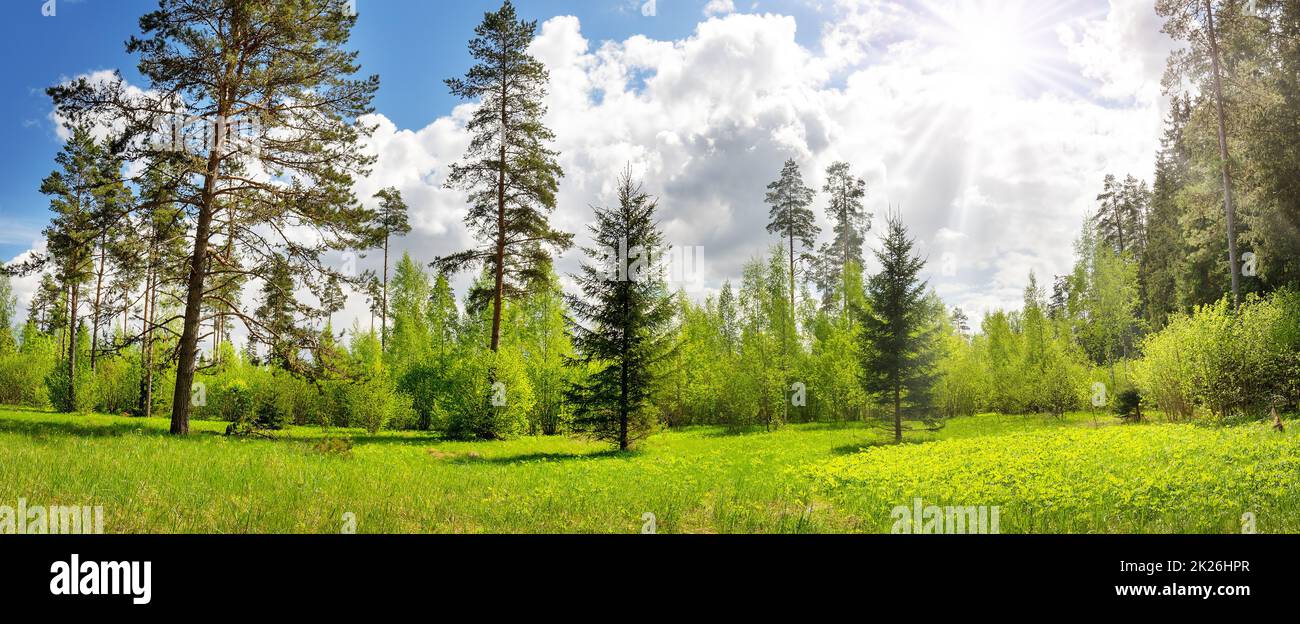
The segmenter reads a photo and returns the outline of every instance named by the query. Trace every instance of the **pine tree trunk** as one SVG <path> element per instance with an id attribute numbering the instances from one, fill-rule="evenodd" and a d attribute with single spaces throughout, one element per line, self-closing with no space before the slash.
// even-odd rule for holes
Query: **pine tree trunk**
<path id="1" fill-rule="evenodd" d="M 155 270 L 152 266 L 146 271 L 145 288 L 142 313 L 142 339 L 141 358 L 143 373 L 141 378 L 140 401 L 138 411 L 144 418 L 151 417 L 153 374 L 152 349 L 152 313 Z M 150 264 L 154 262 L 154 253 L 151 248 L 150 257 Z M 153 242 L 150 247 L 155 247 Z"/>
<path id="2" fill-rule="evenodd" d="M 849 298 L 849 291 L 848 268 L 849 262 L 848 239 L 848 234 L 849 226 L 847 213 L 841 215 L 841 219 L 842 237 L 844 237 L 842 274 L 843 290 L 842 294 L 843 320 L 847 326 L 848 322 Z"/>
<path id="3" fill-rule="evenodd" d="M 789 232 L 789 234 L 790 284 L 790 315 L 793 317 L 795 309 L 795 270 L 794 247 L 794 235 L 792 227 Z"/>
<path id="4" fill-rule="evenodd" d="M 504 292 L 504 269 L 506 238 L 505 225 L 506 136 L 508 120 L 506 104 L 506 89 L 503 83 L 502 90 L 501 127 L 502 136 L 499 151 L 497 201 L 497 228 L 496 253 L 493 313 L 490 348 L 494 353 L 498 351 Z"/>
<path id="5" fill-rule="evenodd" d="M 101 238 L 99 264 L 97 272 L 95 295 L 92 322 L 92 329 L 90 359 L 91 372 L 97 371 L 97 358 L 99 331 L 102 318 L 102 290 L 105 262 L 105 251 L 103 241 Z"/>
<path id="6" fill-rule="evenodd" d="M 1119 202 L 1112 200 L 1113 201 L 1117 232 L 1119 247 L 1119 251 L 1121 255 L 1125 252 L 1123 225 L 1122 222 L 1122 214 L 1120 210 Z"/>
<path id="7" fill-rule="evenodd" d="M 381 348 L 386 348 L 387 322 L 387 290 L 389 270 L 389 238 L 386 232 L 384 244 L 383 267 L 383 273 L 381 319 L 381 328 L 380 332 L 381 344 Z"/>
<path id="8" fill-rule="evenodd" d="M 183 329 L 178 348 L 178 363 L 174 390 L 170 432 L 175 435 L 185 435 L 189 434 L 190 394 L 196 370 L 196 360 L 202 308 L 206 261 L 212 218 L 216 179 L 220 165 L 218 152 L 214 149 L 209 155 L 202 199 L 198 216 L 193 254 L 190 261 Z M 217 118 L 225 118 L 224 107 Z"/>
<path id="9" fill-rule="evenodd" d="M 1232 292 L 1234 308 L 1240 305 L 1239 282 L 1239 271 L 1236 236 L 1235 213 L 1232 196 L 1233 192 L 1230 170 L 1230 163 L 1226 132 L 1226 119 L 1224 107 L 1219 51 L 1214 22 L 1211 0 L 1204 0 L 1207 14 L 1207 32 L 1210 47 L 1217 118 L 1217 130 L 1222 174 Z"/>
<path id="10" fill-rule="evenodd" d="M 79 287 L 74 283 L 70 289 L 68 345 L 69 404 L 72 408 L 72 412 L 76 410 L 76 372 L 77 338 L 76 334 L 78 295 Z"/>

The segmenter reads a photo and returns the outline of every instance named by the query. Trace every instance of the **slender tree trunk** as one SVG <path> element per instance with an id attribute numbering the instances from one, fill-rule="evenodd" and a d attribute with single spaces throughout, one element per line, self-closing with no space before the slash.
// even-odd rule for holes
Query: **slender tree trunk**
<path id="1" fill-rule="evenodd" d="M 1116 221 L 1116 228 L 1118 237 L 1119 249 L 1121 256 L 1125 250 L 1123 225 L 1122 224 L 1122 215 L 1119 202 L 1112 199 Z"/>
<path id="2" fill-rule="evenodd" d="M 386 232 L 384 243 L 383 268 L 383 275 L 381 313 L 381 328 L 380 332 L 381 344 L 381 348 L 386 348 L 387 320 L 387 290 L 389 270 L 389 238 Z"/>
<path id="3" fill-rule="evenodd" d="M 902 435 L 901 418 L 901 389 L 897 383 L 895 383 L 894 390 L 894 411 L 895 443 L 901 443 L 903 439 Z"/>
<path id="4" fill-rule="evenodd" d="M 142 314 L 142 336 L 141 359 L 143 372 L 141 380 L 140 405 L 138 411 L 144 418 L 151 417 L 153 374 L 152 349 L 152 314 L 154 282 L 154 269 L 151 265 L 146 272 L 145 287 Z M 151 242 L 150 265 L 154 263 L 154 252 L 155 244 Z"/>
<path id="5" fill-rule="evenodd" d="M 795 311 L 795 273 L 794 244 L 794 235 L 792 227 L 789 232 L 789 234 L 790 284 L 790 314 L 793 318 Z"/>
<path id="6" fill-rule="evenodd" d="M 105 264 L 105 253 L 104 242 L 101 237 L 99 262 L 96 277 L 96 283 L 92 322 L 92 329 L 90 359 L 91 372 L 97 371 L 97 359 L 99 332 L 102 319 L 102 288 Z"/>
<path id="7" fill-rule="evenodd" d="M 1226 120 L 1224 105 L 1218 43 L 1216 34 L 1211 0 L 1205 0 L 1208 39 L 1210 47 L 1217 118 L 1217 128 L 1222 174 L 1232 292 L 1234 308 L 1240 304 L 1239 281 L 1240 268 L 1238 264 L 1235 217 L 1235 209 L 1233 203 L 1233 190 L 1230 172 L 1230 162 L 1226 131 Z"/>
<path id="8" fill-rule="evenodd" d="M 67 335 L 68 334 L 67 321 L 70 317 L 70 311 L 69 304 L 71 300 L 71 289 L 69 286 L 63 294 L 64 298 L 60 303 L 63 307 L 65 315 L 65 326 L 60 328 L 60 333 L 59 350 L 61 354 L 67 351 Z"/>
<path id="9" fill-rule="evenodd" d="M 842 248 L 843 254 L 842 276 L 843 288 L 842 299 L 843 317 L 846 327 L 848 323 L 849 295 L 849 282 L 848 277 L 849 255 L 848 245 L 849 239 L 849 223 L 846 208 L 841 215 L 841 222 L 843 242 Z"/>
<path id="10" fill-rule="evenodd" d="M 68 356 L 69 394 L 69 404 L 75 412 L 76 406 L 76 367 L 77 345 L 76 327 L 77 323 L 77 311 L 79 288 L 74 282 L 70 289 Z"/>

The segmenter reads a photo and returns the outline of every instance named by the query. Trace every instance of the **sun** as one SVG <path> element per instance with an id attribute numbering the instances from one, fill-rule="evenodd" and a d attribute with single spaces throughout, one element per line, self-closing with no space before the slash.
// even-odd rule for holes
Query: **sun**
<path id="1" fill-rule="evenodd" d="M 928 29 L 933 43 L 942 53 L 946 67 L 960 78 L 964 88 L 973 88 L 980 91 L 1002 91 L 1054 80 L 1048 59 L 1052 32 L 1042 19 L 1045 14 L 1055 13 L 1057 8 L 1053 3 L 1041 1 L 1032 5 L 1012 0 L 958 0 L 922 4 L 930 22 Z"/>
<path id="2" fill-rule="evenodd" d="M 972 13 L 956 24 L 956 48 L 960 55 L 962 68 L 968 73 L 989 80 L 1003 81 L 1013 79 L 1027 69 L 1033 53 L 1018 15 L 1009 11 L 1000 10 Z"/>

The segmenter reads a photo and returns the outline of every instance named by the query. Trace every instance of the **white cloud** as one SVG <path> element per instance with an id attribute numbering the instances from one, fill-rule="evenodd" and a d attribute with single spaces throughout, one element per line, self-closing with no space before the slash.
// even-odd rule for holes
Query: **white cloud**
<path id="1" fill-rule="evenodd" d="M 41 279 L 40 273 L 23 276 L 11 277 L 12 292 L 17 301 L 15 324 L 22 325 L 26 320 L 26 313 L 37 290 Z M 31 259 L 35 255 L 45 254 L 46 248 L 46 242 L 43 238 L 32 242 L 32 248 L 7 261 L 5 265 L 16 265 Z"/>
<path id="2" fill-rule="evenodd" d="M 1176 42 L 1160 32 L 1162 22 L 1149 0 L 1109 0 L 1109 11 L 1101 18 L 1082 17 L 1066 21 L 1058 26 L 1059 38 L 1067 48 L 1069 59 L 1076 64 L 1084 76 L 1101 81 L 1096 91 L 1102 97 L 1120 101 L 1135 100 L 1141 103 L 1155 102 L 1161 97 L 1160 84 L 1169 54 L 1177 47 Z"/>
<path id="3" fill-rule="evenodd" d="M 709 0 L 703 10 L 703 14 L 707 17 L 725 15 L 735 12 L 736 9 L 733 0 Z"/>

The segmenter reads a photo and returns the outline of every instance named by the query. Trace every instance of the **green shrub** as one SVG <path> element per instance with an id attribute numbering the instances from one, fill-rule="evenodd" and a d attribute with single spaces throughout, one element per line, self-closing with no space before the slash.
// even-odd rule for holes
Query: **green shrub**
<path id="1" fill-rule="evenodd" d="M 51 406 L 49 391 L 46 381 L 57 362 L 56 358 L 42 355 L 36 356 L 18 353 L 0 356 L 0 404 L 43 408 Z"/>
<path id="2" fill-rule="evenodd" d="M 356 425 L 363 427 L 372 434 L 377 433 L 388 422 L 396 407 L 397 401 L 397 393 L 386 378 L 379 376 L 349 384 L 346 394 L 346 405 Z"/>
<path id="3" fill-rule="evenodd" d="M 76 387 L 75 398 L 70 383 L 70 377 L 66 360 L 60 360 L 45 378 L 50 403 L 56 411 L 67 413 L 84 413 L 92 411 L 97 404 L 96 379 L 87 366 L 77 365 L 76 370 Z"/>
<path id="4" fill-rule="evenodd" d="M 138 408 L 140 395 L 141 373 L 138 357 L 127 357 L 109 357 L 101 358 L 97 361 L 95 373 L 98 403 L 97 408 L 101 412 L 113 414 L 130 414 Z"/>
<path id="5" fill-rule="evenodd" d="M 530 382 L 518 353 L 504 350 L 498 353 L 483 351 L 459 360 L 449 376 L 453 391 L 448 395 L 446 436 L 458 439 L 507 439 L 527 433 L 528 416 L 535 402 Z"/>
<path id="6" fill-rule="evenodd" d="M 1220 420 L 1255 419 L 1266 416 L 1273 401 L 1279 398 L 1283 405 L 1294 406 L 1300 394 L 1300 295 L 1290 291 L 1282 291 L 1264 299 L 1252 296 L 1234 313 L 1226 298 L 1215 304 L 1200 307 L 1189 316 L 1175 317 L 1162 332 L 1147 337 L 1143 344 L 1145 358 L 1136 369 L 1138 381 L 1145 393 L 1173 419 L 1190 419 L 1198 406 Z"/>

